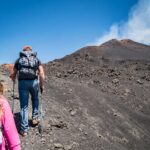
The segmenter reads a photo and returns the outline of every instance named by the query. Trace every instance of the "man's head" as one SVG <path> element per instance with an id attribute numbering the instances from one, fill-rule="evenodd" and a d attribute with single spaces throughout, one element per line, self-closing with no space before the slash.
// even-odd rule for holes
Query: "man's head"
<path id="1" fill-rule="evenodd" d="M 28 45 L 27 45 L 23 47 L 23 51 L 32 51 L 32 47 Z"/>

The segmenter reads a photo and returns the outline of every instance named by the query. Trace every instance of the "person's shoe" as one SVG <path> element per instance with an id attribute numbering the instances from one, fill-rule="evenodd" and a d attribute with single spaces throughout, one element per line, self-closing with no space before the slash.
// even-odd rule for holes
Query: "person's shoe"
<path id="1" fill-rule="evenodd" d="M 25 137 L 29 134 L 25 131 L 20 131 L 20 135 L 24 137 Z"/>
<path id="2" fill-rule="evenodd" d="M 39 124 L 39 120 L 36 118 L 37 119 L 32 119 L 32 124 L 33 126 L 37 126 Z"/>

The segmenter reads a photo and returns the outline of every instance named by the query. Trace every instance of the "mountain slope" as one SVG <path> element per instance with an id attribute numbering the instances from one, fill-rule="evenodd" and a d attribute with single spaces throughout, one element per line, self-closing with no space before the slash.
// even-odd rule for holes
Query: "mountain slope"
<path id="1" fill-rule="evenodd" d="M 150 146 L 150 91 L 149 93 L 150 85 L 150 63 L 149 59 L 150 51 L 150 47 L 130 40 L 124 40 L 120 41 L 116 40 L 111 40 L 97 47 L 97 46 L 86 47 L 81 49 L 76 52 L 61 59 L 50 62 L 44 65 L 46 73 L 46 79 L 45 92 L 42 98 L 43 100 L 43 106 L 45 114 L 45 130 L 42 136 L 38 133 L 38 129 L 31 127 L 28 138 L 22 138 L 22 146 L 24 150 L 48 150 L 46 149 L 55 150 L 135 150 L 148 150 Z M 6 81 L 10 87 L 7 93 L 7 97 L 11 98 L 11 83 L 7 76 L 3 75 L 6 77 Z M 19 110 L 19 101 L 16 99 L 16 114 Z"/>

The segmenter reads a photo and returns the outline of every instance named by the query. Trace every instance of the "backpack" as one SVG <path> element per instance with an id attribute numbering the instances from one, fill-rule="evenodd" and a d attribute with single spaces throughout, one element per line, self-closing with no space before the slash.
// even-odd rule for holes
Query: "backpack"
<path id="1" fill-rule="evenodd" d="M 37 58 L 37 53 L 35 53 L 31 51 L 26 51 L 24 52 L 20 52 L 20 58 L 18 60 L 18 67 L 19 75 L 19 79 L 29 79 L 33 80 L 31 79 L 36 79 L 38 77 L 37 74 L 38 66 L 39 68 L 38 62 L 39 62 Z"/>

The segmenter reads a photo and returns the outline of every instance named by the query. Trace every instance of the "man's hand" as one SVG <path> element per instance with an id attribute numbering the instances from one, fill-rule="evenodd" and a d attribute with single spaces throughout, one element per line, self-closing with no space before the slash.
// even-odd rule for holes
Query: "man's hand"
<path id="1" fill-rule="evenodd" d="M 16 76 L 13 72 L 10 76 L 10 77 L 14 82 L 16 78 Z"/>
<path id="2" fill-rule="evenodd" d="M 14 81 L 15 81 L 17 73 L 17 71 L 14 67 L 12 74 L 11 72 L 10 78 Z"/>
<path id="3" fill-rule="evenodd" d="M 44 90 L 44 86 L 40 86 L 40 88 L 41 94 L 42 94 Z"/>

